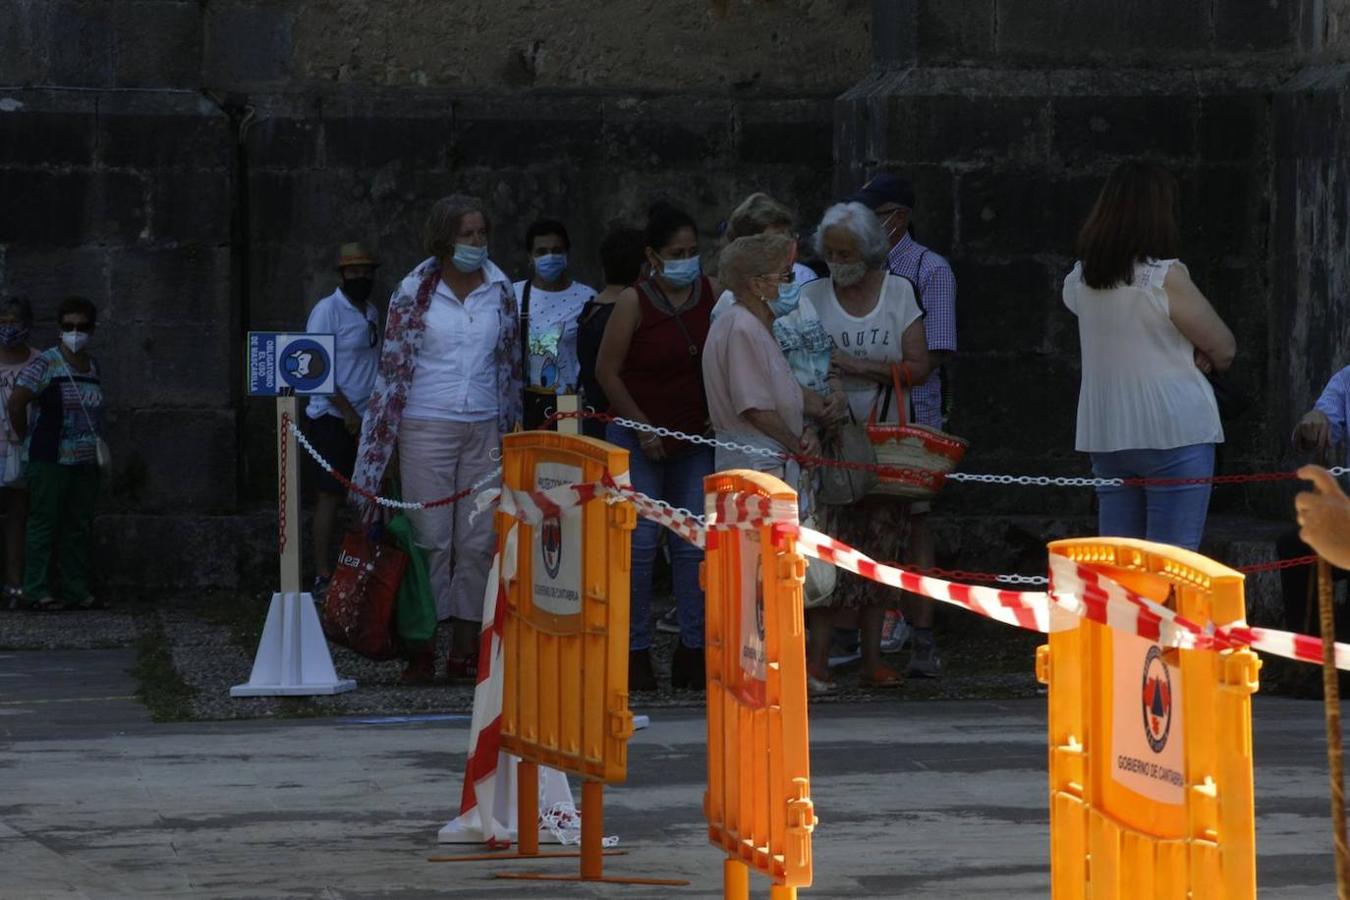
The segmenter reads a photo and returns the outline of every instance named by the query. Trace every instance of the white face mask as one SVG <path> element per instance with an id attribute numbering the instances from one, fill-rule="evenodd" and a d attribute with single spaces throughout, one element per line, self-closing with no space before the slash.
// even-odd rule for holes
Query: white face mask
<path id="1" fill-rule="evenodd" d="M 841 287 L 850 287 L 861 281 L 866 274 L 867 270 L 866 262 L 860 261 L 842 264 L 832 263 L 827 264 L 833 281 Z"/>
<path id="2" fill-rule="evenodd" d="M 61 338 L 63 343 L 70 352 L 75 353 L 79 353 L 87 344 L 90 336 L 88 333 L 76 331 L 62 332 Z"/>

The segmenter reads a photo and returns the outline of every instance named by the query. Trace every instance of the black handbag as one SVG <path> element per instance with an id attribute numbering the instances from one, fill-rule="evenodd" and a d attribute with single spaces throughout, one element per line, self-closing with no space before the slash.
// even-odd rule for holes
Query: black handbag
<path id="1" fill-rule="evenodd" d="M 1211 372 L 1205 374 L 1213 390 L 1221 420 L 1227 422 L 1241 418 L 1254 403 L 1252 396 L 1237 384 L 1235 379 L 1226 373 Z"/>

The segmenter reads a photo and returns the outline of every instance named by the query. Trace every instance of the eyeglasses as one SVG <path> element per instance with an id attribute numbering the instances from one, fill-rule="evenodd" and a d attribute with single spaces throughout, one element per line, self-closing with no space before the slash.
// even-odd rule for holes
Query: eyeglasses
<path id="1" fill-rule="evenodd" d="M 368 346 L 374 349 L 379 343 L 379 329 L 377 324 L 372 321 L 368 321 Z"/>
<path id="2" fill-rule="evenodd" d="M 75 331 L 86 334 L 91 333 L 94 329 L 94 324 L 85 322 L 81 323 L 60 322 L 60 328 L 62 332 L 71 332 Z"/>
<path id="3" fill-rule="evenodd" d="M 791 284 L 795 282 L 796 278 L 796 274 L 794 269 L 788 269 L 787 271 L 762 275 L 758 277 L 784 284 Z"/>

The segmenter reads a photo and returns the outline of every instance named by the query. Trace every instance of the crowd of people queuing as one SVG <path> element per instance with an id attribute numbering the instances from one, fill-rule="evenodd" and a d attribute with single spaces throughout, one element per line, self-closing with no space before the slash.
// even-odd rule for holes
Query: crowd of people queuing
<path id="1" fill-rule="evenodd" d="M 694 443 L 609 421 L 586 420 L 583 431 L 629 450 L 632 486 L 673 506 L 699 510 L 704 476 L 731 467 L 770 471 L 798 489 L 804 518 L 876 559 L 929 567 L 935 564 L 928 503 L 875 494 L 843 507 L 816 501 L 817 460 L 845 423 L 910 421 L 942 429 L 950 410 L 949 371 L 956 355 L 956 283 L 950 264 L 915 237 L 916 197 L 909 181 L 884 172 L 826 210 L 805 240 L 790 208 L 759 192 L 733 207 L 718 237 L 702 234 L 694 218 L 671 202 L 654 202 L 642 227 L 616 227 L 598 245 L 604 283 L 598 291 L 572 277 L 573 248 L 564 222 L 544 218 L 523 230 L 528 277 L 513 281 L 487 254 L 494 224 L 479 199 L 456 195 L 435 203 L 424 230 L 427 257 L 397 283 L 382 330 L 370 295 L 378 259 L 362 244 L 344 245 L 339 255 L 340 287 L 314 306 L 307 328 L 336 335 L 338 393 L 309 405 L 311 441 L 364 491 L 397 489 L 405 500 L 429 500 L 491 483 L 502 434 L 542 425 L 560 393 L 578 393 L 582 406 L 630 422 L 726 440 L 742 450 Z M 1211 377 L 1231 366 L 1237 348 L 1232 334 L 1181 263 L 1175 182 L 1161 166 L 1126 162 L 1110 176 L 1079 236 L 1078 262 L 1064 280 L 1063 301 L 1078 320 L 1083 359 L 1076 442 L 1098 475 L 1112 479 L 1212 476 L 1223 429 Z M 933 630 L 933 603 L 840 571 L 829 589 L 808 592 L 808 678 L 813 694 L 834 690 L 831 659 L 860 657 L 863 683 L 891 687 L 910 677 L 940 677 L 943 669 Z M 698 573 L 703 550 L 644 519 L 632 534 L 630 687 L 654 689 L 652 598 L 654 570 L 664 545 L 671 572 L 675 608 L 660 626 L 679 635 L 668 680 L 677 688 L 703 685 L 703 594 Z M 438 616 L 450 626 L 449 678 L 473 678 L 483 596 L 495 540 L 490 519 L 470 520 L 468 503 L 412 513 L 416 544 L 426 552 Z M 1099 532 L 1198 548 L 1209 502 L 1209 484 L 1099 487 Z M 1345 436 L 1350 376 L 1342 372 L 1297 432 L 1299 442 L 1324 445 Z M 316 594 L 321 596 L 331 573 L 333 522 L 346 490 L 319 473 L 315 524 Z M 437 661 L 425 656 L 409 663 L 407 681 L 432 680 Z M 904 675 L 885 660 L 906 643 L 912 647 Z M 35 362 L 26 383 L 37 389 L 46 371 Z M 358 513 L 369 517 L 370 503 L 352 494 Z"/>

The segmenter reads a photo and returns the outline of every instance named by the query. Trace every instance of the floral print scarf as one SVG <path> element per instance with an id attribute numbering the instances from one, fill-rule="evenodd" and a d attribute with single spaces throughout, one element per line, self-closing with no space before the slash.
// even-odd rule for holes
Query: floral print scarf
<path id="1" fill-rule="evenodd" d="M 386 330 L 373 389 L 364 418 L 353 481 L 359 488 L 372 493 L 377 493 L 393 453 L 425 332 L 426 314 L 442 271 L 439 259 L 429 258 L 417 266 L 401 283 L 389 302 Z M 508 281 L 501 285 L 502 316 L 498 339 L 493 356 L 496 365 L 499 394 L 498 430 L 504 434 L 516 428 L 521 420 L 522 386 L 518 314 L 514 291 Z M 367 513 L 372 512 L 369 500 L 353 492 L 352 501 Z"/>

